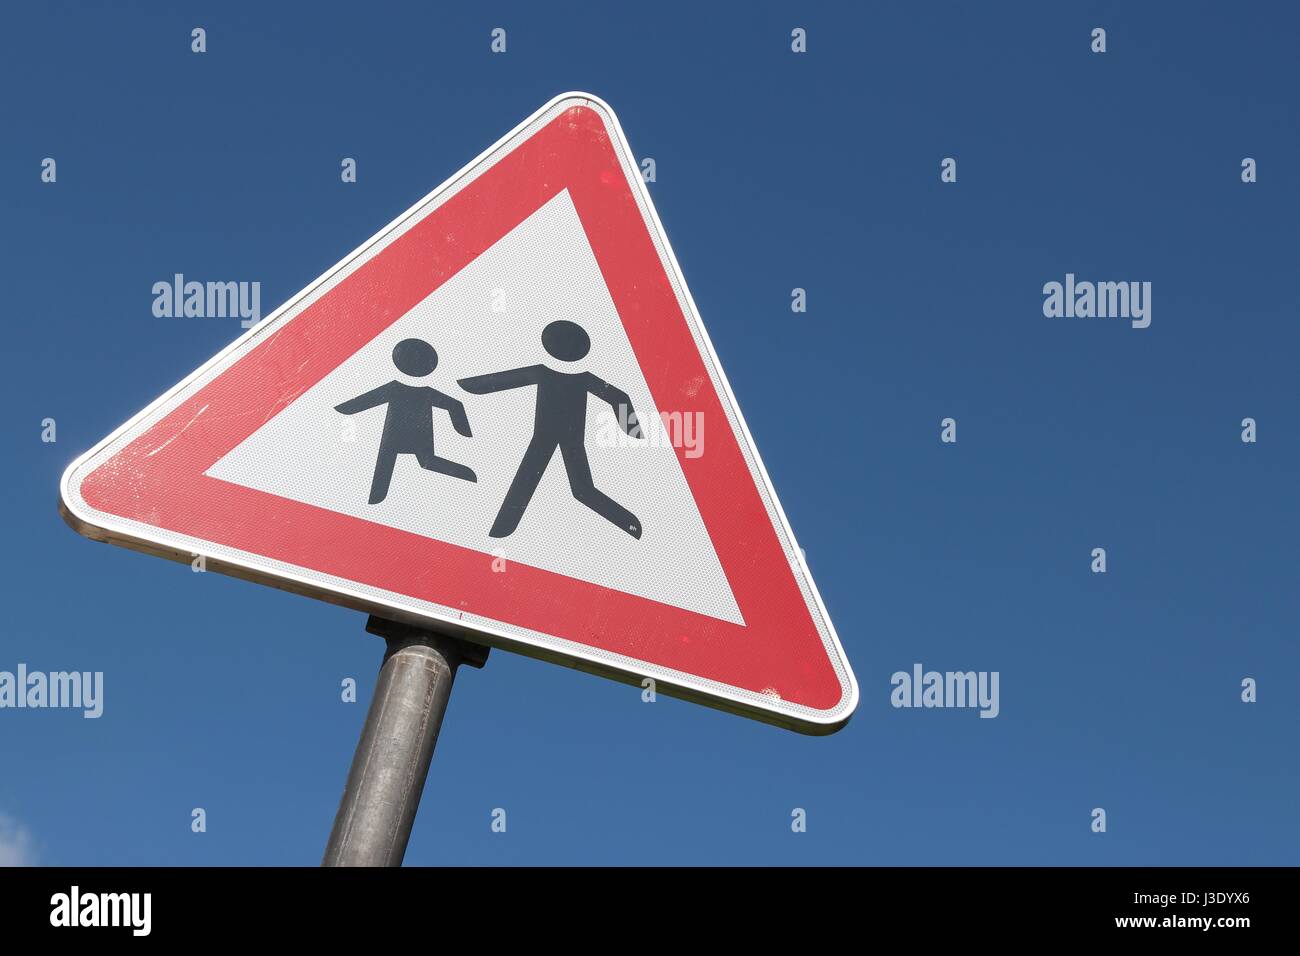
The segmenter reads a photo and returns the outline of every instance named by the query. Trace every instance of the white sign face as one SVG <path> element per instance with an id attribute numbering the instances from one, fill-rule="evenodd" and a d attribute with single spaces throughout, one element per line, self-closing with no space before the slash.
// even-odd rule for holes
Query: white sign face
<path id="1" fill-rule="evenodd" d="M 65 515 L 86 535 L 173 556 L 206 555 L 211 567 L 486 643 L 574 665 L 808 732 L 828 732 L 844 725 L 857 702 L 857 687 L 708 341 L 617 122 L 606 105 L 585 93 L 557 98 L 294 299 L 70 467 L 62 483 Z"/>
<path id="2" fill-rule="evenodd" d="M 593 345 L 583 368 L 622 386 L 645 421 L 661 420 L 567 192 L 563 191 L 207 470 L 209 476 L 538 567 L 563 575 L 736 623 L 744 623 L 669 439 L 630 438 L 618 427 L 616 411 L 604 403 L 587 402 L 584 442 L 593 475 L 600 476 L 600 488 L 616 501 L 636 502 L 644 530 L 640 539 L 611 533 L 608 521 L 588 509 L 576 507 L 559 457 L 543 474 L 524 521 L 510 537 L 493 539 L 488 532 L 532 437 L 535 397 L 531 388 L 514 389 L 466 406 L 473 437 L 460 436 L 445 417 L 434 423 L 436 453 L 473 469 L 477 482 L 430 478 L 412 454 L 398 457 L 388 498 L 374 506 L 367 499 L 386 416 L 385 408 L 372 407 L 348 423 L 334 407 L 390 379 L 457 392 L 456 378 L 537 364 L 542 331 L 554 316 L 580 316 Z M 427 379 L 403 375 L 392 367 L 392 348 L 405 339 L 435 341 L 440 365 Z M 566 365 L 542 353 L 541 363 L 564 373 Z M 706 452 L 707 432 L 702 432 L 689 454 Z"/>

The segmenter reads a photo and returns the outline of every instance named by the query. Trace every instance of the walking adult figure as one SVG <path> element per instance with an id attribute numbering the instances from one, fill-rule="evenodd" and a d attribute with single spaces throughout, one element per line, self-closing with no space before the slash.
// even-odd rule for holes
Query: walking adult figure
<path id="1" fill-rule="evenodd" d="M 642 530 L 638 517 L 595 487 L 585 448 L 585 438 L 588 394 L 607 402 L 613 408 L 624 431 L 633 438 L 641 437 L 638 420 L 628 394 L 590 372 L 559 372 L 540 364 L 458 380 L 461 388 L 476 395 L 529 386 L 537 387 L 534 433 L 489 534 L 500 539 L 514 533 L 545 471 L 558 448 L 563 461 L 573 497 L 635 538 L 640 539 Z M 555 359 L 565 362 L 577 362 L 588 354 L 591 344 L 588 334 L 574 322 L 559 319 L 546 325 L 541 336 L 543 348 Z"/>

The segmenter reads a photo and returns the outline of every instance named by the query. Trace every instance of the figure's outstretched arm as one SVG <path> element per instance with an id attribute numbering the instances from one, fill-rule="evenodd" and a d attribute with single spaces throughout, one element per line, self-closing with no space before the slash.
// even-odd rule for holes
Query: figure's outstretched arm
<path id="1" fill-rule="evenodd" d="M 537 384 L 540 372 L 544 370 L 544 366 L 535 365 L 516 369 L 465 378 L 457 381 L 461 388 L 473 394 L 483 394 Z"/>
<path id="2" fill-rule="evenodd" d="M 642 438 L 639 420 L 627 393 L 589 372 L 586 377 L 587 381 L 587 390 L 596 397 L 606 402 L 613 408 L 621 428 L 632 438 Z"/>
<path id="3" fill-rule="evenodd" d="M 387 399 L 388 385 L 382 385 L 352 399 L 335 406 L 336 411 L 350 415 L 386 403 Z"/>
<path id="4" fill-rule="evenodd" d="M 463 404 L 458 400 L 433 389 L 433 404 L 447 411 L 454 427 L 457 432 L 466 437 L 472 437 L 470 425 Z"/>

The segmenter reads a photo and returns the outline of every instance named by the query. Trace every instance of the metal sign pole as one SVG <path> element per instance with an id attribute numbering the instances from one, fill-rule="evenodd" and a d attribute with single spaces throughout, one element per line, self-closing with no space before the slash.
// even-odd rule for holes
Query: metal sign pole
<path id="1" fill-rule="evenodd" d="M 323 859 L 322 866 L 398 866 L 402 863 L 458 665 L 484 666 L 488 648 L 372 616 L 365 629 L 386 639 L 387 649 Z"/>

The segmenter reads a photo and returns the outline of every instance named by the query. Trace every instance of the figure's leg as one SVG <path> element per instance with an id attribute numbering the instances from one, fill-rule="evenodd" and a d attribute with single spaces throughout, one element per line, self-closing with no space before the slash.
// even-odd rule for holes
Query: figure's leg
<path id="1" fill-rule="evenodd" d="M 476 474 L 468 466 L 437 456 L 431 448 L 417 453 L 416 457 L 421 467 L 427 470 L 455 477 L 472 482 L 476 482 Z"/>
<path id="2" fill-rule="evenodd" d="M 541 440 L 535 435 L 527 449 L 502 505 L 489 533 L 491 537 L 506 537 L 516 529 L 557 446 L 552 442 Z"/>
<path id="3" fill-rule="evenodd" d="M 369 499 L 369 504 L 378 504 L 384 500 L 388 492 L 397 455 L 397 453 L 381 447 L 378 457 L 372 482 Z"/>
<path id="4" fill-rule="evenodd" d="M 580 502 L 637 539 L 641 537 L 642 530 L 638 517 L 598 490 L 594 485 L 585 449 L 581 444 L 561 445 L 561 451 L 573 495 Z"/>

